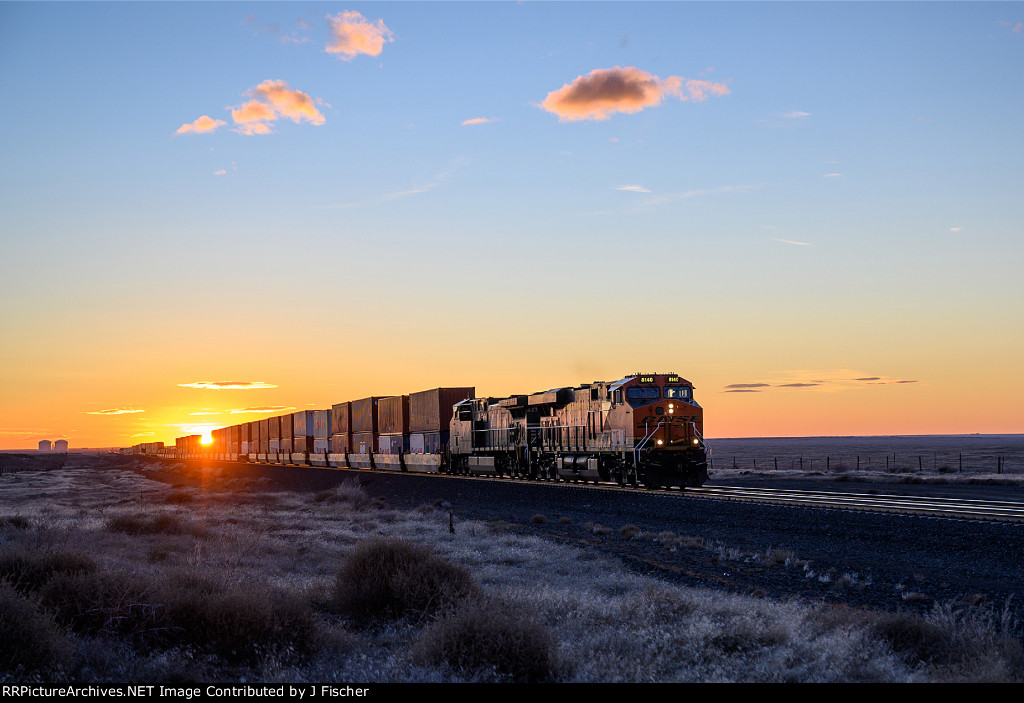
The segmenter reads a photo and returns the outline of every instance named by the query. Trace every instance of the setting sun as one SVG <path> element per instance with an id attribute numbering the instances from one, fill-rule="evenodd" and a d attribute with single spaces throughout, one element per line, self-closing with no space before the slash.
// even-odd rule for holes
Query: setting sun
<path id="1" fill-rule="evenodd" d="M 203 434 L 200 441 L 202 445 L 210 445 L 213 441 L 212 434 L 208 432 Z"/>

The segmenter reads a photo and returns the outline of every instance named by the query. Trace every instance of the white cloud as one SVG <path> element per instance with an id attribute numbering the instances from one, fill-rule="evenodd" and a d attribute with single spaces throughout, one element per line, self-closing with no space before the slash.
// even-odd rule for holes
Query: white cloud
<path id="1" fill-rule="evenodd" d="M 623 191 L 641 193 L 651 193 L 651 190 L 641 185 L 625 185 L 615 186 L 615 190 Z"/>
<path id="2" fill-rule="evenodd" d="M 813 244 L 809 243 L 791 240 L 786 239 L 774 238 L 772 239 L 775 241 L 792 245 L 803 246 L 814 246 Z"/>
<path id="3" fill-rule="evenodd" d="M 273 384 L 269 384 L 262 381 L 199 381 L 188 383 L 176 384 L 181 387 L 185 387 L 203 389 L 226 390 L 253 389 L 265 389 L 279 387 Z"/>
<path id="4" fill-rule="evenodd" d="M 97 411 L 86 411 L 86 414 L 101 415 L 112 415 L 129 414 L 145 412 L 144 410 L 138 409 L 124 409 L 119 408 L 115 409 L 108 409 Z"/>

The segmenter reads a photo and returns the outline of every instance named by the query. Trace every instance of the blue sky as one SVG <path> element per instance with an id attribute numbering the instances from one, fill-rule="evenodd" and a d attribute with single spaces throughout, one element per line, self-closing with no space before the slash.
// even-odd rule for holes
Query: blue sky
<path id="1" fill-rule="evenodd" d="M 1 324 L 11 333 L 0 351 L 15 416 L 34 389 L 75 386 L 77 403 L 126 404 L 120 374 L 211 373 L 243 368 L 270 376 L 293 359 L 286 337 L 312 340 L 314 365 L 332 368 L 333 393 L 363 392 L 349 370 L 384 362 L 404 366 L 394 384 L 456 374 L 446 363 L 472 345 L 469 381 L 498 395 L 622 374 L 621 365 L 663 366 L 695 378 L 720 418 L 757 415 L 722 392 L 730 384 L 838 368 L 920 382 L 932 390 L 914 400 L 876 397 L 892 428 L 948 430 L 972 422 L 994 431 L 1021 430 L 1022 415 L 996 399 L 1024 385 L 1015 360 L 1024 351 L 1022 301 L 1024 4 L 1004 3 L 235 3 L 0 3 L 0 89 L 6 98 L 0 122 L 0 198 L 5 256 L 0 261 Z M 602 119 L 564 120 L 540 104 L 562 87 L 615 68 L 722 87 L 723 92 L 683 101 L 666 92 L 660 103 Z M 322 124 L 279 116 L 268 135 L 240 135 L 231 117 L 266 81 L 281 81 L 316 105 Z M 329 19 L 346 11 L 386 28 L 388 37 L 377 54 L 328 54 Z M 950 378 L 975 392 L 961 418 L 930 411 L 921 427 L 906 419 L 914 401 L 932 409 Z M 280 392 L 339 402 L 301 374 Z M 279 332 L 259 355 L 236 340 L 269 325 Z M 416 363 L 379 350 L 410 338 L 422 344 Z M 203 114 L 226 123 L 211 133 L 175 133 Z M 538 342 L 507 334 L 512 326 L 545 339 L 543 361 L 527 361 Z M 840 413 L 829 428 L 854 433 L 873 429 Z M 796 402 L 802 417 L 815 417 L 818 400 Z M 184 328 L 207 343 L 174 338 Z M 39 403 L 71 402 L 45 393 Z"/>

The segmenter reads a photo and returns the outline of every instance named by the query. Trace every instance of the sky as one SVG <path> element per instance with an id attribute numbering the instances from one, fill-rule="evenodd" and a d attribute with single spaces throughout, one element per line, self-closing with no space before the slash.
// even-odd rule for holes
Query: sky
<path id="1" fill-rule="evenodd" d="M 105 3 L 1 2 L 0 27 L 0 450 L 35 446 L 39 440 L 65 438 L 74 446 L 127 446 L 364 397 L 463 385 L 495 397 L 648 372 L 677 372 L 694 383 L 709 437 L 1024 432 L 1024 129 L 1024 3 L 667 2 Z"/>

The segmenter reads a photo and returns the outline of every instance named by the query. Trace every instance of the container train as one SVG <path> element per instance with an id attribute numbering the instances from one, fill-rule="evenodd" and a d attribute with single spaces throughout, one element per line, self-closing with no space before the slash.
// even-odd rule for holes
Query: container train
<path id="1" fill-rule="evenodd" d="M 175 447 L 156 451 L 161 456 L 342 468 L 500 476 L 529 479 L 606 482 L 651 487 L 699 487 L 707 480 L 709 454 L 703 438 L 703 410 L 694 398 L 692 383 L 676 374 L 637 373 L 612 382 L 597 382 L 502 398 L 476 397 L 474 387 L 437 388 L 407 395 L 377 396 L 336 404 L 331 409 L 302 411 L 213 430 L 211 442 L 203 445 L 200 434 L 177 438 Z"/>

